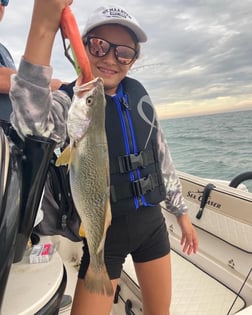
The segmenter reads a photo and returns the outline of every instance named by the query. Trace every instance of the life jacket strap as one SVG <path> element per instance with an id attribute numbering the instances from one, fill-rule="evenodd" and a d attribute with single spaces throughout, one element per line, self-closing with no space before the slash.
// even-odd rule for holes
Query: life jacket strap
<path id="1" fill-rule="evenodd" d="M 152 149 L 150 147 L 150 149 L 142 151 L 137 154 L 132 154 L 120 156 L 111 160 L 110 166 L 110 170 L 111 174 L 120 173 L 127 173 L 131 171 L 136 170 L 139 166 L 140 168 L 144 168 L 147 166 L 156 162 L 155 155 Z"/>
<path id="2" fill-rule="evenodd" d="M 139 198 L 147 193 L 152 191 L 159 186 L 160 186 L 157 174 L 153 173 L 154 174 L 149 174 L 148 176 L 135 180 L 131 182 L 127 182 L 117 185 L 119 186 L 112 185 L 110 188 L 110 194 L 111 202 L 115 203 L 119 201 L 120 200 L 125 199 L 132 198 L 132 196 Z"/>

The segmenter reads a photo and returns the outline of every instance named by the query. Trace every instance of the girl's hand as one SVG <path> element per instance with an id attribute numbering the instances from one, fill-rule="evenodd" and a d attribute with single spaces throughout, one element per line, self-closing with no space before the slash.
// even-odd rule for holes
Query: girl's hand
<path id="1" fill-rule="evenodd" d="M 48 66 L 50 65 L 50 61 L 52 49 L 55 37 L 60 25 L 61 17 L 63 9 L 67 6 L 71 4 L 74 0 L 34 0 L 33 14 L 29 33 L 24 54 L 24 59 L 29 62 L 33 64 Z"/>
<path id="2" fill-rule="evenodd" d="M 56 33 L 59 27 L 61 18 L 61 15 L 64 8 L 69 5 L 72 4 L 73 0 L 35 0 L 34 2 L 33 17 L 33 23 L 38 23 L 41 27 L 46 29 L 47 32 L 51 32 Z"/>
<path id="3" fill-rule="evenodd" d="M 195 253 L 196 253 L 198 249 L 198 237 L 196 232 L 194 228 L 188 215 L 189 214 L 184 214 L 177 218 L 178 223 L 180 226 L 182 234 L 181 241 L 182 242 L 180 242 L 183 247 L 183 252 L 188 254 L 189 256 L 192 252 Z"/>

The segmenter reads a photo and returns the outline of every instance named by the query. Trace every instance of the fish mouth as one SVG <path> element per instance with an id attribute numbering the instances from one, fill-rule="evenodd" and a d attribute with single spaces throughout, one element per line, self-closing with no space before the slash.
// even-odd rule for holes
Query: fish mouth
<path id="1" fill-rule="evenodd" d="M 97 77 L 91 81 L 88 82 L 82 85 L 83 89 L 83 91 L 87 91 L 91 90 L 95 88 L 99 85 L 103 85 L 103 81 L 104 82 L 102 78 L 101 77 Z"/>
<path id="2" fill-rule="evenodd" d="M 102 91 L 103 87 L 104 80 L 100 77 L 98 77 L 90 81 L 79 86 L 76 86 L 73 88 L 75 93 L 80 97 L 84 94 L 90 91 L 95 88 L 96 88 L 100 91 Z"/>

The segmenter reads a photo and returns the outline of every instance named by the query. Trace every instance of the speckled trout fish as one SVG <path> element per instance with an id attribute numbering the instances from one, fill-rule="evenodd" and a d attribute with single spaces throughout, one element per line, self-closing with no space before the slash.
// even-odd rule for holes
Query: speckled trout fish
<path id="1" fill-rule="evenodd" d="M 68 163 L 68 167 L 70 172 L 70 185 L 73 198 L 76 208 L 81 218 L 90 253 L 90 264 L 84 280 L 84 284 L 89 291 L 111 296 L 113 292 L 112 284 L 109 278 L 104 262 L 104 246 L 107 229 L 111 222 L 110 196 L 109 193 L 110 185 L 109 164 L 107 142 L 105 131 L 105 107 L 106 103 L 104 95 L 103 82 L 102 78 L 97 78 L 92 81 L 74 88 L 74 99 L 69 111 L 67 125 L 70 144 L 60 156 L 57 161 L 57 165 Z"/>

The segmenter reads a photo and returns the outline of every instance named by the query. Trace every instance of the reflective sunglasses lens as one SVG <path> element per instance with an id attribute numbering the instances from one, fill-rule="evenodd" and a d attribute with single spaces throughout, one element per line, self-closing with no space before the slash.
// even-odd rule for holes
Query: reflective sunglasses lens
<path id="1" fill-rule="evenodd" d="M 90 38 L 88 42 L 89 43 L 89 47 L 90 53 L 94 56 L 100 57 L 105 56 L 108 52 L 110 48 L 110 44 L 107 42 L 101 39 L 97 38 Z"/>
<path id="2" fill-rule="evenodd" d="M 130 48 L 131 47 L 121 46 L 117 46 L 115 52 L 117 59 L 121 64 L 125 64 L 126 65 L 130 63 L 134 58 L 136 55 L 136 54 L 135 50 Z"/>

